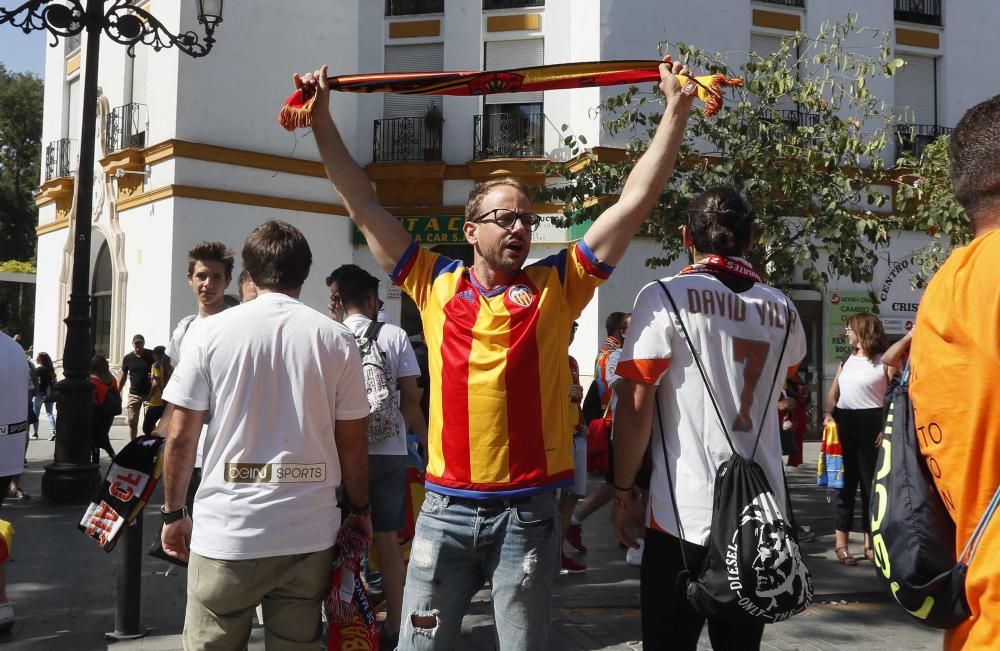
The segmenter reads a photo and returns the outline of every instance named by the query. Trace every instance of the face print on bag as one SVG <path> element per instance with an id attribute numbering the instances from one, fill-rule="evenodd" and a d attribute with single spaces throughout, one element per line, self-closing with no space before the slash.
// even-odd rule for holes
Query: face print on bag
<path id="1" fill-rule="evenodd" d="M 797 593 L 795 581 L 799 580 L 801 586 L 806 580 L 806 569 L 801 559 L 798 546 L 793 542 L 787 522 L 783 518 L 770 492 L 760 495 L 744 508 L 740 520 L 740 535 L 756 541 L 757 551 L 751 567 L 755 574 L 754 581 L 757 606 L 765 610 L 783 611 L 793 607 L 794 603 L 782 604 L 783 598 Z"/>

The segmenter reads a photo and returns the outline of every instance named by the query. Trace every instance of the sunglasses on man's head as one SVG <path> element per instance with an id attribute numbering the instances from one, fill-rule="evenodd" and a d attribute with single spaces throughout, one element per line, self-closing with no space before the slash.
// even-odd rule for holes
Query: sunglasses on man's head
<path id="1" fill-rule="evenodd" d="M 529 231 L 536 231 L 539 226 L 542 219 L 539 215 L 532 213 L 519 213 L 510 209 L 497 208 L 483 214 L 474 219 L 472 223 L 493 223 L 508 231 L 512 231 L 519 219 Z"/>

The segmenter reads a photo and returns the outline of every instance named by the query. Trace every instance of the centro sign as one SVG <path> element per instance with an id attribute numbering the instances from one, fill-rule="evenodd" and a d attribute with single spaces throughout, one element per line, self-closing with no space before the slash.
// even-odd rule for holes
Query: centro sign
<path id="1" fill-rule="evenodd" d="M 322 482 L 326 480 L 325 469 L 325 464 L 299 464 L 277 463 L 256 464 L 248 463 L 226 463 L 224 467 L 225 481 L 231 483 L 249 484 L 264 483 L 295 483 Z"/>
<path id="2" fill-rule="evenodd" d="M 912 289 L 911 280 L 913 275 L 917 270 L 912 253 L 908 256 L 890 262 L 884 278 L 879 288 L 878 296 L 883 324 L 888 334 L 903 334 L 912 327 L 923 291 Z"/>

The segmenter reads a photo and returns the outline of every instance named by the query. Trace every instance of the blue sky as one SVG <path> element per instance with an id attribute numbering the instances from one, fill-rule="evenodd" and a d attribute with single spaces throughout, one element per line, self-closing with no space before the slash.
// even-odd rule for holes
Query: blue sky
<path id="1" fill-rule="evenodd" d="M 51 36 L 47 31 L 37 31 L 26 35 L 19 29 L 8 24 L 0 25 L 0 62 L 11 72 L 32 72 L 41 77 L 44 71 L 45 49 Z"/>

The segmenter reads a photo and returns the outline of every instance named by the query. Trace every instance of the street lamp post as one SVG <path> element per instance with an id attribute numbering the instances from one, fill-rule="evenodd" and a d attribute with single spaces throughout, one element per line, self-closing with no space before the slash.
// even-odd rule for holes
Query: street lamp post
<path id="1" fill-rule="evenodd" d="M 128 56 L 134 56 L 135 45 L 146 44 L 157 50 L 173 46 L 193 57 L 206 56 L 214 44 L 213 32 L 222 20 L 222 0 L 197 0 L 199 22 L 205 27 L 204 39 L 191 30 L 174 36 L 149 11 L 134 5 L 142 0 L 30 0 L 11 10 L 0 5 L 0 24 L 9 23 L 25 32 L 46 29 L 53 35 L 52 47 L 59 39 L 87 32 L 83 79 L 83 101 L 76 209 L 73 222 L 74 236 L 71 289 L 66 325 L 67 332 L 63 356 L 64 379 L 56 384 L 58 411 L 54 462 L 46 466 L 43 478 L 43 494 L 49 500 L 65 503 L 87 503 L 100 481 L 98 466 L 90 462 L 91 444 L 92 385 L 89 380 L 91 348 L 91 327 L 89 277 L 99 53 L 102 31 L 116 42 L 127 46 Z"/>

